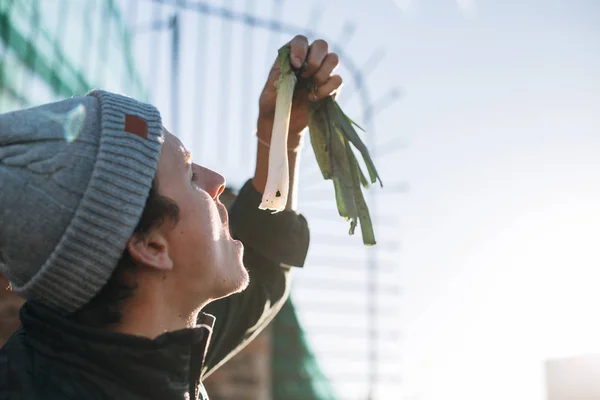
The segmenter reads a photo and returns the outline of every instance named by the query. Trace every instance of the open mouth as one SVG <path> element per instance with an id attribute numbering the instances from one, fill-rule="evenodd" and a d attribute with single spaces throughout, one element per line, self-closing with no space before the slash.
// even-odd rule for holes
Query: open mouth
<path id="1" fill-rule="evenodd" d="M 231 232 L 229 228 L 229 218 L 227 208 L 221 202 L 217 202 L 217 208 L 218 208 L 221 219 L 222 220 L 225 233 L 230 240 L 235 243 L 243 249 L 243 243 L 239 240 L 233 238 L 231 234 Z"/>

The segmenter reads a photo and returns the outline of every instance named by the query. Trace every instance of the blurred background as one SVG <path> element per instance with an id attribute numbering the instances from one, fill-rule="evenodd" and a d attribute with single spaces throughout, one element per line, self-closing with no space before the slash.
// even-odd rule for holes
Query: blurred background
<path id="1" fill-rule="evenodd" d="M 360 235 L 347 236 L 348 225 L 338 217 L 331 183 L 322 180 L 309 144 L 303 151 L 300 204 L 311 225 L 311 247 L 305 269 L 296 271 L 291 298 L 268 330 L 206 383 L 211 399 L 322 399 L 361 400 L 600 399 L 600 323 L 597 316 L 600 295 L 600 2 L 593 0 L 376 0 L 366 1 L 208 0 L 0 0 L 0 113 L 84 93 L 95 86 L 154 103 L 161 111 L 165 126 L 181 138 L 198 162 L 227 176 L 230 199 L 254 170 L 257 99 L 279 47 L 297 34 L 326 39 L 341 58 L 340 73 L 346 82 L 338 100 L 347 114 L 367 130 L 364 137 L 385 184 L 367 191 L 378 245 L 363 248 Z M 0 292 L 0 335 L 9 335 L 20 302 L 11 293 Z"/>

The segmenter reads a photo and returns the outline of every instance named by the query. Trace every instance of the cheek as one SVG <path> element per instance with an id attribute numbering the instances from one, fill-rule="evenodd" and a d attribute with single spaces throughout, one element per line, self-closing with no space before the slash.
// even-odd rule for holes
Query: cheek
<path id="1" fill-rule="evenodd" d="M 186 209 L 182 214 L 181 217 L 186 219 L 185 223 L 190 231 L 190 236 L 197 240 L 201 240 L 205 245 L 210 246 L 212 242 L 216 242 L 222 238 L 223 230 L 223 223 L 214 200 L 205 192 L 199 188 L 195 188 Z"/>
<path id="2" fill-rule="evenodd" d="M 221 239 L 223 231 L 222 226 L 223 226 L 219 214 L 214 206 L 210 207 L 212 205 L 207 205 L 207 209 L 201 210 L 204 216 L 200 218 L 204 221 L 202 225 L 204 235 L 214 243 L 215 243 Z"/>
<path id="3" fill-rule="evenodd" d="M 210 228 L 211 224 L 207 218 L 194 210 L 194 212 L 181 212 L 179 222 L 174 232 L 175 234 L 171 243 L 171 256 L 174 263 L 187 277 L 202 272 L 214 257 L 214 252 L 215 242 L 213 232 Z"/>

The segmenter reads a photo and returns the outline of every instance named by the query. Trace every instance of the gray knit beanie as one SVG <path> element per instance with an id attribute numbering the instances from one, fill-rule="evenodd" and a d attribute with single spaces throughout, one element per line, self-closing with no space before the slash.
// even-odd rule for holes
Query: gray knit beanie
<path id="1" fill-rule="evenodd" d="M 139 221 L 156 172 L 162 143 L 164 139 L 160 114 L 153 106 L 141 103 L 127 97 L 102 91 L 94 91 L 85 96 L 0 115 L 0 271 L 10 282 L 13 290 L 26 298 L 40 301 L 63 313 L 71 313 L 87 303 L 108 281 Z"/>

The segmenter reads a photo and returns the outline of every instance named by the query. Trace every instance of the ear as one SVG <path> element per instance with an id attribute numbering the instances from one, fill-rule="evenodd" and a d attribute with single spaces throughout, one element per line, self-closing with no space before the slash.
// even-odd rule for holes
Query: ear
<path id="1" fill-rule="evenodd" d="M 153 231 L 143 236 L 135 234 L 129 240 L 127 244 L 127 248 L 133 260 L 137 263 L 160 270 L 169 270 L 173 268 L 173 263 L 170 257 L 168 247 L 168 242 L 158 229 Z"/>

